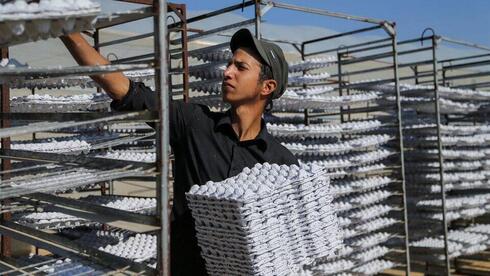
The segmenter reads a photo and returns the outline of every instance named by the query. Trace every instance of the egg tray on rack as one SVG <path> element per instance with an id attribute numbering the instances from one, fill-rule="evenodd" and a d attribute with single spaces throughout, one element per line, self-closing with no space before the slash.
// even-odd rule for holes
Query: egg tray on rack
<path id="1" fill-rule="evenodd" d="M 91 94 L 86 94 L 63 96 L 53 96 L 46 94 L 38 94 L 19 97 L 13 97 L 10 102 L 11 112 L 62 112 L 85 111 L 109 110 L 110 106 L 111 100 L 105 93 L 95 93 Z"/>
<path id="2" fill-rule="evenodd" d="M 127 197 L 114 195 L 101 196 L 90 195 L 79 199 L 80 200 L 107 207 L 132 212 L 148 215 L 156 215 L 156 204 L 157 206 L 156 198 Z"/>
<path id="3" fill-rule="evenodd" d="M 472 147 L 477 146 L 484 147 L 490 144 L 490 134 L 477 134 L 472 136 L 441 136 L 441 142 L 444 147 Z M 438 142 L 438 136 L 424 136 L 422 137 L 413 135 L 415 136 L 404 136 L 405 142 L 408 146 L 429 147 L 436 147 Z"/>
<path id="4" fill-rule="evenodd" d="M 82 134 L 78 135 L 61 137 L 48 138 L 36 140 L 14 141 L 11 145 L 11 149 L 39 152 L 66 153 L 74 154 L 87 153 L 93 150 L 107 148 L 129 143 L 149 136 L 149 134 L 145 135 L 110 133 L 98 133 L 87 135 Z"/>
<path id="5" fill-rule="evenodd" d="M 132 150 L 133 149 L 125 150 L 111 150 L 95 156 L 98 157 L 111 159 L 131 161 L 139 162 L 152 163 L 156 162 L 156 154 L 155 150 L 136 150 L 138 149 Z"/>
<path id="6" fill-rule="evenodd" d="M 374 176 L 372 177 L 353 180 L 344 180 L 336 181 L 332 183 L 332 190 L 335 196 L 336 197 L 340 197 L 354 193 L 359 193 L 371 191 L 381 188 L 385 187 L 394 181 L 388 177 L 384 176 Z"/>
<path id="7" fill-rule="evenodd" d="M 100 11 L 100 4 L 87 0 L 69 0 L 65 1 L 59 0 L 45 0 L 38 3 L 34 2 L 28 3 L 27 1 L 19 0 L 17 1 L 0 4 L 0 47 L 6 47 L 22 43 L 55 37 L 81 31 L 92 29 L 94 20 Z"/>
<path id="8" fill-rule="evenodd" d="M 193 50 L 189 51 L 189 56 L 198 60 L 205 62 L 226 62 L 231 59 L 233 55 L 229 46 L 229 42 L 218 44 L 203 48 Z"/>
<path id="9" fill-rule="evenodd" d="M 59 276 L 78 275 L 92 275 L 97 276 L 106 275 L 112 271 L 94 263 L 89 263 L 89 262 L 80 260 L 63 257 L 59 257 L 35 255 L 31 253 L 28 257 L 23 257 L 15 258 L 15 263 L 22 268 L 22 271 L 26 271 L 31 275 L 37 274 L 53 276 L 55 275 Z M 13 274 L 13 271 L 9 272 Z"/>
<path id="10" fill-rule="evenodd" d="M 465 114 L 477 112 L 485 105 L 481 103 L 457 102 L 452 100 L 440 98 L 439 101 L 439 110 L 440 114 Z M 417 97 L 410 97 L 402 96 L 401 101 L 403 106 L 412 108 L 418 112 L 422 113 L 433 114 L 436 112 L 433 98 Z M 378 103 L 383 104 L 394 103 L 396 99 L 395 96 L 387 96 L 379 99 Z"/>
<path id="11" fill-rule="evenodd" d="M 149 174 L 140 168 L 133 168 L 135 167 L 127 169 L 122 168 L 105 170 L 101 170 L 78 168 L 76 169 L 68 168 L 54 172 L 50 172 L 46 173 L 29 175 L 13 178 L 2 182 L 0 185 L 2 192 L 0 195 L 0 199 L 4 199 L 39 192 L 43 192 L 47 193 L 54 192 L 60 192 L 96 183 L 127 177 L 135 177 Z"/>
<path id="12" fill-rule="evenodd" d="M 288 69 L 290 73 L 297 72 L 301 72 L 311 70 L 319 69 L 329 67 L 334 65 L 337 64 L 337 58 L 334 56 L 325 56 L 327 57 L 322 57 L 312 58 L 300 61 L 292 62 L 289 63 Z"/>
<path id="13" fill-rule="evenodd" d="M 307 138 L 317 138 L 334 137 L 343 134 L 356 134 L 371 131 L 380 128 L 383 124 L 377 120 L 369 120 L 365 121 L 351 122 L 336 124 L 314 124 L 310 125 L 298 124 L 285 124 L 267 123 L 267 129 L 272 135 L 276 137 Z"/>
<path id="14" fill-rule="evenodd" d="M 342 142 L 335 143 L 329 144 L 314 144 L 292 143 L 281 143 L 295 155 L 317 156 L 321 156 L 336 155 L 344 154 L 348 152 L 365 150 L 372 147 L 377 147 L 387 143 L 393 138 L 388 135 L 371 135 L 367 136 L 364 136 L 350 140 L 346 140 Z"/>
<path id="15" fill-rule="evenodd" d="M 490 134 L 490 125 L 440 125 L 441 135 L 462 136 L 469 136 L 481 134 Z M 424 123 L 419 123 L 417 124 L 404 125 L 404 130 L 413 132 L 414 133 L 430 135 L 436 135 L 436 124 Z"/>
<path id="16" fill-rule="evenodd" d="M 71 228 L 83 226 L 87 226 L 97 224 L 94 222 L 88 221 L 84 219 L 77 217 L 58 212 L 52 212 L 45 211 L 41 212 L 30 212 L 14 213 L 12 220 L 18 223 L 32 228 L 39 229 L 56 229 Z"/>

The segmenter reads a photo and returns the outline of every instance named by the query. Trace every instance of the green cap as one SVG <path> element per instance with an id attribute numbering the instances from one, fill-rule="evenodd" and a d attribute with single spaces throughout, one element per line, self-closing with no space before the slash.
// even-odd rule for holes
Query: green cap
<path id="1" fill-rule="evenodd" d="M 280 98 L 286 89 L 288 80 L 288 65 L 285 59 L 282 49 L 278 46 L 276 44 L 260 40 L 255 38 L 248 29 L 239 29 L 232 37 L 230 43 L 230 47 L 233 53 L 234 51 L 241 47 L 247 47 L 255 49 L 267 65 L 269 65 L 272 70 L 273 79 L 277 82 L 277 86 L 272 97 L 274 99 Z"/>

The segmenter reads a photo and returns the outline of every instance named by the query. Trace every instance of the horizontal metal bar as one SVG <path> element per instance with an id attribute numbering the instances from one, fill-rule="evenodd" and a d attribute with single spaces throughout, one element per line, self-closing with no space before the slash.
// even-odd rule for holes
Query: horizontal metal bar
<path id="1" fill-rule="evenodd" d="M 433 40 L 431 39 L 435 36 L 431 35 L 433 36 L 430 36 L 418 38 L 407 40 L 397 42 L 397 45 L 409 44 L 411 43 L 420 42 L 428 40 Z"/>
<path id="2" fill-rule="evenodd" d="M 385 58 L 393 56 L 393 52 L 391 51 L 389 52 L 388 52 L 366 56 L 342 62 L 343 65 L 358 63 L 368 61 Z M 398 56 L 405 55 L 420 52 L 430 50 L 433 48 L 431 47 L 426 47 L 424 48 L 420 48 L 398 52 Z"/>
<path id="3" fill-rule="evenodd" d="M 135 169 L 138 168 L 145 170 L 153 169 L 155 165 L 151 163 L 137 162 L 133 161 L 119 160 L 96 157 L 90 157 L 83 155 L 68 155 L 55 153 L 37 152 L 7 149 L 0 149 L 0 158 L 19 160 L 27 160 L 44 162 L 55 163 L 68 166 L 79 166 L 91 169 L 98 169 L 102 168 L 107 169 L 125 168 L 126 167 Z"/>
<path id="4" fill-rule="evenodd" d="M 121 64 L 126 63 L 132 61 L 140 61 L 141 59 L 148 58 L 154 58 L 155 56 L 154 52 L 149 54 L 144 54 L 130 57 L 118 59 L 114 61 L 112 61 L 112 64 Z"/>
<path id="5" fill-rule="evenodd" d="M 477 44 L 459 40 L 452 39 L 447 37 L 441 36 L 441 40 L 447 42 L 452 43 L 458 45 L 470 47 L 482 50 L 490 51 L 490 47 L 484 46 Z"/>
<path id="6" fill-rule="evenodd" d="M 355 71 L 348 72 L 344 72 L 340 75 L 345 76 L 350 76 L 354 75 L 361 74 L 369 73 L 382 71 L 389 70 L 393 69 L 395 67 L 392 65 L 388 66 L 382 67 L 368 69 Z M 334 77 L 338 77 L 338 75 L 331 75 L 332 79 Z"/>
<path id="7" fill-rule="evenodd" d="M 399 63 L 399 68 L 410 67 L 422 65 L 426 65 L 433 64 L 433 60 L 421 60 L 423 61 L 418 61 L 407 63 Z"/>
<path id="8" fill-rule="evenodd" d="M 291 10 L 299 11 L 309 13 L 322 15 L 350 20 L 359 21 L 374 24 L 382 24 L 386 22 L 393 24 L 393 23 L 386 20 L 364 17 L 346 14 L 328 11 L 323 9 L 312 8 L 292 5 L 275 1 L 269 1 L 274 7 Z"/>
<path id="9" fill-rule="evenodd" d="M 385 48 L 388 47 L 392 47 L 392 43 L 388 43 L 390 44 L 384 44 L 380 45 L 372 46 L 369 47 L 352 50 L 346 50 L 345 52 L 341 51 L 339 51 L 340 54 L 344 54 L 349 55 L 354 53 L 370 51 L 372 50 Z"/>
<path id="10" fill-rule="evenodd" d="M 29 79 L 55 77 L 89 75 L 95 75 L 105 73 L 125 71 L 131 71 L 145 69 L 152 69 L 153 67 L 147 64 L 118 64 L 114 65 L 83 66 L 59 67 L 61 66 L 51 67 L 46 67 L 34 68 L 28 67 L 6 68 L 0 68 L 0 75 L 2 78 L 9 77 L 21 77 L 28 76 Z M 0 77 L 0 84 L 2 80 Z"/>
<path id="11" fill-rule="evenodd" d="M 137 9 L 129 11 L 118 12 L 110 14 L 104 15 L 99 16 L 94 26 L 95 29 L 102 29 L 139 20 L 150 17 L 154 16 L 153 7 L 144 7 L 146 8 Z"/>
<path id="12" fill-rule="evenodd" d="M 218 10 L 203 14 L 194 17 L 188 18 L 186 22 L 188 24 L 202 20 L 219 15 L 232 11 L 246 7 L 250 6 L 255 4 L 255 1 L 246 1 L 246 2 L 234 5 Z M 168 28 L 172 28 L 175 27 L 174 24 L 168 26 Z"/>
<path id="13" fill-rule="evenodd" d="M 252 24 L 255 23 L 255 19 L 250 19 L 224 26 L 209 30 L 204 31 L 204 32 L 188 36 L 187 39 L 188 42 L 210 35 L 214 34 L 233 29 L 242 27 L 242 28 Z M 178 38 L 178 39 L 171 40 L 170 43 L 174 45 L 176 44 L 180 44 L 182 40 L 182 38 Z"/>
<path id="14" fill-rule="evenodd" d="M 443 64 L 442 69 L 443 71 L 448 70 L 453 70 L 470 67 L 477 67 L 486 65 L 490 65 L 490 60 L 483 60 L 485 61 L 480 61 L 467 63 L 452 65 L 448 65 L 444 66 Z"/>
<path id="15" fill-rule="evenodd" d="M 157 226 L 159 225 L 157 218 L 153 216 L 144 215 L 132 212 L 116 209 L 104 206 L 91 203 L 86 201 L 75 199 L 61 197 L 49 194 L 41 193 L 35 193 L 26 196 L 26 197 L 49 203 L 68 207 L 90 212 L 96 215 L 95 217 L 96 221 L 103 223 L 107 223 L 109 221 L 115 221 L 120 220 L 137 223 L 148 225 Z M 94 219 L 94 216 L 90 216 L 90 218 Z"/>
<path id="16" fill-rule="evenodd" d="M 151 121 L 156 120 L 157 116 L 157 112 L 143 111 L 138 112 L 64 112 L 38 113 L 34 112 L 28 113 L 20 113 L 15 112 L 11 113 L 0 113 L 0 119 L 18 121 L 16 120 L 25 121 L 56 121 L 60 123 L 64 121 L 77 120 L 77 121 L 86 120 L 92 120 L 108 118 L 110 122 L 111 121 Z"/>
<path id="17" fill-rule="evenodd" d="M 456 61 L 471 59 L 486 57 L 490 57 L 490 54 L 480 54 L 478 55 L 472 55 L 458 58 L 454 58 L 441 60 L 437 61 L 440 63 L 444 63 L 448 62 L 448 63 Z"/>
<path id="18" fill-rule="evenodd" d="M 106 42 L 100 43 L 96 46 L 100 47 L 98 48 L 103 47 L 109 46 L 111 45 L 123 43 L 132 41 L 146 38 L 155 36 L 154 35 L 154 32 L 149 32 L 151 33 L 140 34 L 142 35 L 131 36 L 126 38 L 118 39 Z"/>
<path id="19" fill-rule="evenodd" d="M 479 72 L 477 73 L 471 73 L 462 75 L 450 76 L 446 76 L 444 79 L 445 81 L 452 80 L 462 79 L 469 78 L 481 77 L 490 76 L 490 72 Z"/>
<path id="20" fill-rule="evenodd" d="M 124 269 L 129 266 L 134 272 L 146 272 L 156 276 L 156 271 L 144 264 L 132 262 L 127 259 L 104 252 L 97 249 L 83 246 L 59 235 L 49 234 L 39 230 L 24 226 L 8 221 L 2 221 L 0 227 L 0 233 L 18 240 L 23 241 L 38 247 L 46 249 L 50 252 L 75 259 L 81 259 L 90 262 L 96 262 L 105 267 L 111 267 L 115 269 Z"/>
<path id="21" fill-rule="evenodd" d="M 350 49 L 359 47 L 364 46 L 375 44 L 383 42 L 389 41 L 392 39 L 390 38 L 385 38 L 383 39 L 375 40 L 357 44 L 349 45 L 346 46 L 341 48 L 339 47 L 329 49 L 316 52 L 308 53 L 304 55 L 306 56 L 310 56 L 332 52 L 336 52 L 340 50 Z"/>
<path id="22" fill-rule="evenodd" d="M 83 125 L 94 124 L 104 122 L 124 120 L 134 118 L 132 119 L 137 119 L 139 115 L 145 115 L 146 111 L 141 112 L 134 112 L 104 117 L 95 119 L 79 121 L 51 122 L 46 122 L 34 123 L 22 126 L 13 127 L 0 129 L 0 138 L 4 138 L 24 134 L 28 134 L 38 132 L 42 132 L 51 131 L 64 128 L 79 126 Z M 0 115 L 2 118 L 5 113 L 0 113 Z"/>
<path id="23" fill-rule="evenodd" d="M 462 85 L 451 86 L 451 88 L 481 88 L 490 87 L 490 82 L 483 82 L 479 83 L 475 83 Z"/>
<path id="24" fill-rule="evenodd" d="M 318 42 L 327 40 L 341 37 L 356 34 L 358 33 L 370 31 L 382 28 L 382 27 L 378 25 L 379 26 L 374 26 L 356 30 L 351 31 L 343 33 L 336 34 L 318 38 L 310 40 L 305 41 L 301 44 L 305 45 Z"/>

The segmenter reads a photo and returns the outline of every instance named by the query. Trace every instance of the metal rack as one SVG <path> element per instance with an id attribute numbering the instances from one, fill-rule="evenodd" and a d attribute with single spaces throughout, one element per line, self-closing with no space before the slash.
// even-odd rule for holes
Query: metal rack
<path id="1" fill-rule="evenodd" d="M 104 66 L 79 66 L 60 68 L 2 68 L 2 118 L 2 147 L 1 151 L 2 165 L 2 207 L 2 218 L 0 228 L 2 249 L 0 262 L 3 273 L 40 273 L 35 267 L 61 261 L 45 272 L 49 274 L 51 270 L 57 271 L 57 265 L 63 266 L 63 270 L 74 274 L 93 272 L 131 274 L 143 272 L 162 275 L 169 275 L 169 180 L 168 176 L 169 162 L 168 133 L 168 120 L 167 73 L 167 1 L 144 1 L 150 7 L 119 13 L 99 16 L 96 25 L 96 32 L 93 36 L 98 44 L 98 33 L 100 29 L 145 18 L 153 18 L 155 30 L 146 36 L 154 36 L 154 52 L 145 57 L 133 58 L 122 63 Z M 9 112 L 10 103 L 9 82 L 7 78 L 29 78 L 25 82 L 48 79 L 91 75 L 101 73 L 154 68 L 155 85 L 159 102 L 157 115 L 146 111 L 115 114 L 104 112 L 92 113 L 88 112 L 16 113 Z M 38 152 L 10 149 L 10 137 L 26 134 L 93 125 L 97 127 L 108 122 L 156 122 L 156 162 L 150 163 L 119 160 L 119 161 L 85 155 L 45 152 Z M 150 233 L 156 237 L 155 250 L 152 265 L 135 262 L 130 258 L 114 255 L 83 244 L 77 243 L 66 237 L 20 224 L 11 217 L 11 212 L 22 211 L 38 211 L 42 209 L 50 210 L 101 224 L 113 229 L 126 229 L 133 233 Z M 81 202 L 68 196 L 53 193 L 100 181 L 137 176 L 155 176 L 157 198 L 156 215 L 146 215 L 116 209 L 93 203 Z M 61 257 L 53 260 L 18 259 L 11 255 L 12 238 L 16 239 L 46 250 Z M 107 140 L 96 147 L 111 147 L 117 144 Z M 88 78 L 80 78 L 73 85 L 87 84 Z M 8 47 L 1 50 L 2 58 L 8 58 Z M 78 263 L 62 264 L 64 258 L 69 258 Z M 54 223 L 47 223 L 48 227 L 53 227 Z M 53 187 L 47 188 L 48 183 Z"/>
<path id="2" fill-rule="evenodd" d="M 402 98 L 405 146 L 405 164 L 407 175 L 407 194 L 409 205 L 410 238 L 412 262 L 420 268 L 420 263 L 424 264 L 426 272 L 450 274 L 454 265 L 453 261 L 457 256 L 472 254 L 484 250 L 479 241 L 475 245 L 471 239 L 481 239 L 482 232 L 476 233 L 471 226 L 472 221 L 486 212 L 483 208 L 487 201 L 485 195 L 487 184 L 484 161 L 485 157 L 486 116 L 483 110 L 488 100 L 485 92 L 465 89 L 469 87 L 486 87 L 484 77 L 489 74 L 485 71 L 470 71 L 487 64 L 487 53 L 440 59 L 444 44 L 454 45 L 465 47 L 463 53 L 476 49 L 488 51 L 486 47 L 463 42 L 439 36 L 435 34 L 425 35 L 430 29 L 426 29 L 421 38 L 398 42 L 400 63 L 400 89 Z M 378 83 L 363 88 L 382 91 L 394 91 L 395 87 L 388 83 Z M 478 81 L 471 86 L 468 80 Z"/>

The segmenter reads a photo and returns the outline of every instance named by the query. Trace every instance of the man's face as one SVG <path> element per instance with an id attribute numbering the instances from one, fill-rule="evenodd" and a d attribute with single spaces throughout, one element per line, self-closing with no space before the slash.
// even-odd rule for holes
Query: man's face
<path id="1" fill-rule="evenodd" d="M 229 62 L 225 71 L 222 86 L 222 93 L 223 101 L 235 105 L 257 101 L 259 98 L 261 90 L 261 86 L 259 80 L 259 76 L 261 69 L 261 63 L 255 58 L 251 52 L 245 49 L 240 48 L 235 51 L 233 57 Z"/>

